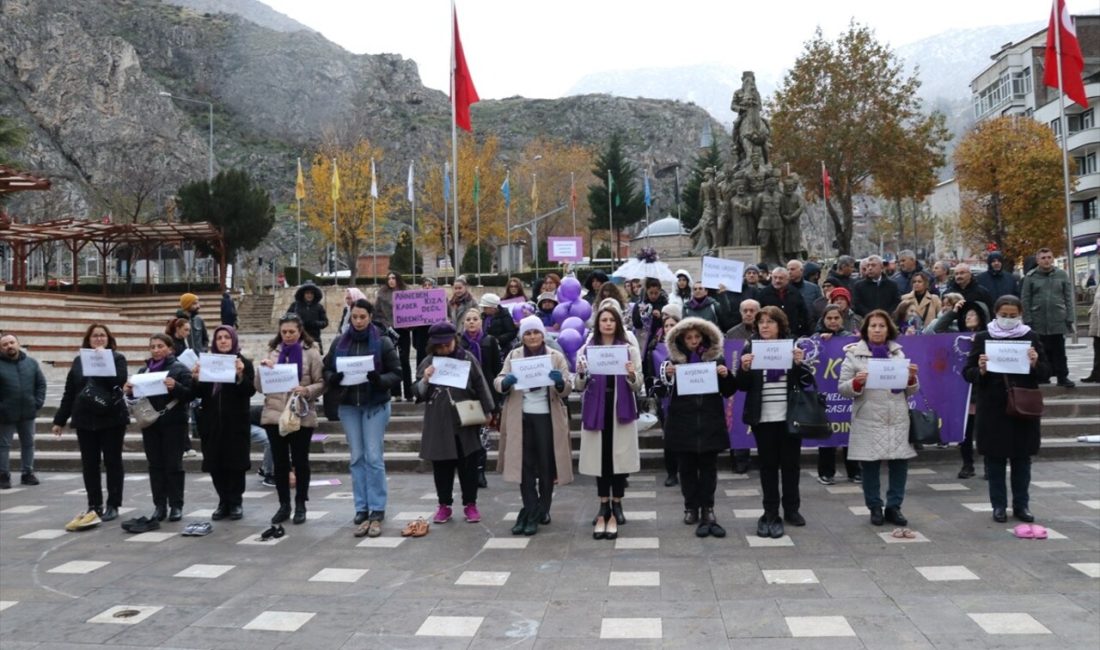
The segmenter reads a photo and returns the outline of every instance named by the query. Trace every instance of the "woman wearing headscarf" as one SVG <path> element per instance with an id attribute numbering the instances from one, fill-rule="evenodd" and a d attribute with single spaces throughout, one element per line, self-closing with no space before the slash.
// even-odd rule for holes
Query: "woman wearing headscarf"
<path id="1" fill-rule="evenodd" d="M 243 497 L 246 475 L 250 467 L 251 430 L 249 406 L 250 398 L 257 392 L 254 385 L 255 375 L 252 363 L 240 353 L 238 334 L 232 326 L 224 325 L 215 328 L 211 353 L 236 357 L 234 382 L 210 382 L 203 378 L 201 364 L 196 364 L 192 371 L 195 381 L 195 394 L 201 401 L 198 416 L 198 426 L 203 453 L 202 470 L 210 474 L 220 502 L 210 517 L 216 521 L 226 517 L 237 521 L 243 517 Z"/>
<path id="2" fill-rule="evenodd" d="M 337 332 L 338 334 L 342 334 L 350 328 L 350 316 L 351 306 L 358 300 L 367 298 L 362 291 L 356 287 L 350 287 L 345 290 L 345 305 L 342 311 Z"/>

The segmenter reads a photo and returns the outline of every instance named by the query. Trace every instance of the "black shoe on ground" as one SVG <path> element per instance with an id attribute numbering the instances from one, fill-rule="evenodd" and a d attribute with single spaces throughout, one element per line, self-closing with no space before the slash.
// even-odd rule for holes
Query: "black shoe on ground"
<path id="1" fill-rule="evenodd" d="M 10 473 L 6 472 L 0 472 L 0 489 L 9 489 L 12 487 Z"/>
<path id="2" fill-rule="evenodd" d="M 687 525 L 696 525 L 699 521 L 699 513 L 698 509 L 685 509 L 684 514 L 683 522 Z"/>
<path id="3" fill-rule="evenodd" d="M 289 503 L 282 503 L 277 511 L 270 521 L 274 525 L 287 521 L 290 517 L 291 511 L 291 507 Z"/>
<path id="4" fill-rule="evenodd" d="M 611 505 L 611 509 L 617 523 L 617 525 L 623 525 L 627 522 L 622 508 L 621 501 L 616 501 L 612 500 Z"/>
<path id="5" fill-rule="evenodd" d="M 115 520 L 118 516 L 118 507 L 108 505 L 103 511 L 100 515 L 101 521 L 106 522 Z"/>
<path id="6" fill-rule="evenodd" d="M 768 523 L 768 529 L 769 537 L 773 539 L 778 539 L 784 536 L 785 532 L 783 522 L 778 516 L 773 515 Z"/>
<path id="7" fill-rule="evenodd" d="M 769 537 L 769 533 L 768 526 L 770 518 L 769 515 L 765 514 L 758 519 L 756 533 L 758 537 L 765 538 Z"/>
<path id="8" fill-rule="evenodd" d="M 1058 380 L 1057 385 L 1063 388 L 1075 388 L 1076 384 L 1071 380 L 1067 378 L 1063 378 Z"/>
<path id="9" fill-rule="evenodd" d="M 307 509 L 305 503 L 298 503 L 295 507 L 292 520 L 294 524 L 300 524 L 305 523 L 307 516 Z"/>
<path id="10" fill-rule="evenodd" d="M 678 478 L 676 474 L 669 474 L 664 483 L 664 487 L 671 487 L 678 486 L 679 482 Z"/>
<path id="11" fill-rule="evenodd" d="M 478 484 L 479 488 L 484 489 L 488 487 L 486 475 L 484 470 L 479 470 L 478 477 Z"/>
<path id="12" fill-rule="evenodd" d="M 163 506 L 157 506 L 154 511 L 150 518 L 150 519 L 154 519 L 159 522 L 163 522 L 167 517 L 167 509 Z"/>
<path id="13" fill-rule="evenodd" d="M 706 522 L 709 526 L 709 534 L 714 537 L 719 538 L 723 538 L 727 535 L 725 529 L 716 521 L 716 517 L 713 508 L 705 508 L 701 517 L 702 521 Z"/>
<path id="14" fill-rule="evenodd" d="M 541 526 L 542 525 L 551 525 L 552 521 L 550 513 L 547 512 L 543 514 L 539 522 Z"/>
<path id="15" fill-rule="evenodd" d="M 958 473 L 957 478 L 962 479 L 966 479 L 974 477 L 975 475 L 974 467 L 971 465 L 964 465 Z"/>
<path id="16" fill-rule="evenodd" d="M 182 509 L 181 507 L 171 507 L 168 514 L 167 519 L 170 522 L 177 522 L 181 520 L 183 516 Z"/>
<path id="17" fill-rule="evenodd" d="M 884 523 L 884 518 L 883 509 L 880 507 L 871 507 L 870 510 L 870 524 L 877 526 L 882 526 Z"/>
<path id="18" fill-rule="evenodd" d="M 702 538 L 710 535 L 711 529 L 710 523 L 706 521 L 706 519 L 700 516 L 695 532 L 695 536 Z"/>
<path id="19" fill-rule="evenodd" d="M 999 523 L 1003 523 L 1007 522 L 1007 514 L 1005 508 L 994 508 L 992 513 L 992 517 L 995 522 Z"/>
<path id="20" fill-rule="evenodd" d="M 522 535 L 526 524 L 527 516 L 527 510 L 522 507 L 517 516 L 516 522 L 510 531 L 514 535 Z"/>
<path id="21" fill-rule="evenodd" d="M 1018 520 L 1027 523 L 1034 523 L 1035 518 L 1028 508 L 1024 507 L 1025 508 L 1013 508 L 1013 517 Z"/>
<path id="22" fill-rule="evenodd" d="M 899 507 L 887 507 L 884 512 L 885 520 L 899 526 L 906 526 L 908 522 L 907 518 L 902 514 Z"/>
<path id="23" fill-rule="evenodd" d="M 1100 376 L 1094 375 L 1090 375 L 1079 380 L 1082 383 L 1100 383 Z"/>
<path id="24" fill-rule="evenodd" d="M 21 484 L 28 486 L 36 486 L 40 484 L 40 483 L 36 476 L 31 472 L 24 472 L 21 476 Z"/>
<path id="25" fill-rule="evenodd" d="M 733 470 L 735 474 L 746 474 L 750 472 L 751 466 L 751 462 L 747 461 L 740 461 L 735 463 Z"/>
<path id="26" fill-rule="evenodd" d="M 211 520 L 216 521 L 223 520 L 228 514 L 227 509 L 223 505 L 219 505 L 211 514 Z"/>
<path id="27" fill-rule="evenodd" d="M 806 525 L 806 521 L 802 515 L 797 511 L 785 513 L 784 520 L 791 525 L 799 527 Z"/>
<path id="28" fill-rule="evenodd" d="M 537 534 L 539 524 L 542 516 L 540 511 L 537 509 L 529 515 L 524 522 L 523 531 L 523 535 L 530 536 Z"/>
<path id="29" fill-rule="evenodd" d="M 243 518 L 243 507 L 240 505 L 234 505 L 229 508 L 228 514 L 229 520 L 239 520 Z"/>
<path id="30" fill-rule="evenodd" d="M 354 525 L 358 526 L 367 521 L 369 515 L 369 511 L 357 511 L 353 519 Z"/>

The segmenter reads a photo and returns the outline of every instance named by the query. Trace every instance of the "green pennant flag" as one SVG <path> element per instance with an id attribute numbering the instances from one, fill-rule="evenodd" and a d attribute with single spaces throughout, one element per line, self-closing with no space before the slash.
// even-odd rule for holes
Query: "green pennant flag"
<path id="1" fill-rule="evenodd" d="M 614 181 L 613 176 L 609 175 L 608 177 L 609 181 L 608 193 L 610 198 L 611 193 L 614 192 L 614 206 L 618 208 L 621 204 L 621 197 L 618 191 L 618 189 Z"/>
<path id="2" fill-rule="evenodd" d="M 480 187 L 479 172 L 475 167 L 475 173 L 473 189 L 473 199 L 476 205 L 479 201 Z"/>

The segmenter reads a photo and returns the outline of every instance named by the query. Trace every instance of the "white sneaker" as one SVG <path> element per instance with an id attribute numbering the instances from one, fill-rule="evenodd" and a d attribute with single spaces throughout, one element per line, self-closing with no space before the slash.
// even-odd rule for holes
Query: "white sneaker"
<path id="1" fill-rule="evenodd" d="M 821 475 L 817 476 L 817 480 L 820 484 L 828 486 L 835 484 L 835 479 L 832 477 L 828 477 Z"/>

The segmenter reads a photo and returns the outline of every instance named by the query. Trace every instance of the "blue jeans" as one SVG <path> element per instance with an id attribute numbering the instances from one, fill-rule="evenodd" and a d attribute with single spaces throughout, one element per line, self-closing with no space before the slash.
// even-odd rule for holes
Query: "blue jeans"
<path id="1" fill-rule="evenodd" d="M 385 510 L 387 501 L 387 484 L 383 454 L 384 447 L 383 436 L 391 416 L 391 404 L 387 401 L 384 405 L 371 407 L 343 405 L 339 406 L 339 419 L 345 431 L 350 449 L 350 469 L 356 512 L 380 512 Z"/>
<path id="2" fill-rule="evenodd" d="M 252 445 L 261 444 L 264 450 L 264 455 L 262 465 L 262 470 L 265 476 L 274 476 L 273 460 L 270 445 L 270 441 L 265 430 L 261 426 L 251 425 L 250 430 L 251 441 Z"/>
<path id="3" fill-rule="evenodd" d="M 1011 464 L 1012 507 L 1014 511 L 1029 508 L 1029 488 L 1031 477 L 1031 460 L 1029 456 L 1023 456 L 1009 459 L 989 457 L 985 457 L 988 472 L 988 481 L 991 505 L 995 508 L 1007 509 L 1006 465 Z"/>
<path id="4" fill-rule="evenodd" d="M 887 497 L 885 505 L 888 508 L 900 508 L 903 502 L 907 478 L 908 464 L 908 459 L 892 459 L 887 461 L 888 467 L 888 480 Z M 880 473 L 881 461 L 861 461 L 862 469 L 862 485 L 866 504 L 868 508 L 883 507 L 883 503 L 880 488 Z"/>
<path id="5" fill-rule="evenodd" d="M 0 473 L 10 473 L 10 450 L 13 439 L 13 434 L 18 433 L 21 447 L 21 465 L 23 474 L 33 472 L 34 466 L 34 440 L 35 420 L 33 418 L 13 423 L 0 423 Z"/>

